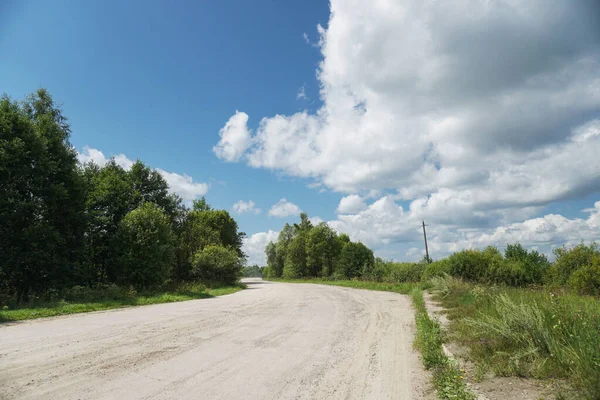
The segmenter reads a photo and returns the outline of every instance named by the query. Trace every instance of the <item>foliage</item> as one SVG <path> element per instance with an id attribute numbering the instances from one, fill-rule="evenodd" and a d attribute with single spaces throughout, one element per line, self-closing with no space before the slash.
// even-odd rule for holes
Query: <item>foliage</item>
<path id="1" fill-rule="evenodd" d="M 448 259 L 443 259 L 441 260 L 432 262 L 426 265 L 422 275 L 422 280 L 426 281 L 431 279 L 431 278 L 443 276 L 448 274 L 452 271 Z"/>
<path id="2" fill-rule="evenodd" d="M 307 234 L 303 231 L 293 238 L 287 247 L 285 261 L 282 276 L 287 279 L 294 278 L 299 278 L 307 275 L 307 267 L 306 260 L 307 262 L 306 247 L 306 238 Z"/>
<path id="3" fill-rule="evenodd" d="M 405 282 L 417 282 L 421 281 L 422 274 L 426 266 L 424 263 L 409 263 L 411 262 L 400 263 L 382 260 L 377 258 L 371 272 L 365 275 L 363 275 L 369 279 L 381 282 L 381 281 L 386 282 L 398 283 Z"/>
<path id="4" fill-rule="evenodd" d="M 595 257 L 591 264 L 583 266 L 572 273 L 568 281 L 568 287 L 578 294 L 594 296 L 600 297 L 600 257 Z"/>
<path id="5" fill-rule="evenodd" d="M 580 398 L 595 399 L 600 391 L 600 377 L 597 373 L 600 363 L 600 300 L 566 294 L 562 295 L 547 291 L 535 291 L 524 289 L 482 287 L 450 277 L 433 279 L 434 290 L 439 293 L 444 306 L 449 310 L 448 316 L 452 322 L 450 326 L 452 338 L 471 349 L 470 357 L 482 368 L 501 376 L 514 375 L 524 377 L 559 379 L 565 380 L 574 387 Z"/>
<path id="6" fill-rule="evenodd" d="M 192 275 L 201 281 L 216 285 L 232 285 L 236 283 L 241 273 L 241 261 L 237 253 L 234 249 L 218 245 L 209 245 L 197 252 L 194 258 L 192 266 Z"/>
<path id="7" fill-rule="evenodd" d="M 262 277 L 264 272 L 265 267 L 260 267 L 257 265 L 253 265 L 251 266 L 247 266 L 242 268 L 241 272 L 244 277 Z"/>
<path id="8" fill-rule="evenodd" d="M 597 243 L 593 243 L 586 245 L 582 243 L 571 248 L 563 247 L 555 249 L 554 252 L 556 259 L 549 271 L 547 278 L 547 282 L 558 286 L 566 284 L 573 273 L 582 267 L 593 264 L 595 258 L 600 257 L 600 249 Z"/>
<path id="9" fill-rule="evenodd" d="M 85 200 L 81 176 L 78 172 L 76 153 L 69 142 L 70 128 L 60 108 L 55 105 L 50 95 L 44 89 L 40 89 L 24 102 L 18 103 L 5 96 L 0 99 L 0 255 L 0 279 L 7 282 L 8 288 L 20 300 L 26 301 L 31 292 L 38 292 L 72 283 L 71 271 L 79 260 L 83 249 L 83 231 L 85 224 L 84 204 Z"/>
<path id="10" fill-rule="evenodd" d="M 244 285 L 239 285 L 216 288 L 207 288 L 204 284 L 192 283 L 183 283 L 176 286 L 170 286 L 151 291 L 144 291 L 139 293 L 134 290 L 129 290 L 113 285 L 103 286 L 96 289 L 80 286 L 75 287 L 67 292 L 64 299 L 23 304 L 19 307 L 4 310 L 0 309 L 0 322 L 16 321 L 61 315 L 113 309 L 134 306 L 185 301 L 195 299 L 209 298 L 234 293 L 243 289 Z"/>
<path id="11" fill-rule="evenodd" d="M 139 288 L 145 288 L 158 286 L 164 283 L 168 277 L 174 262 L 174 246 L 172 229 L 167 215 L 153 203 L 144 203 L 143 205 L 127 214 L 120 223 L 116 238 L 118 242 L 118 252 L 117 263 L 120 272 L 119 281 L 125 284 L 130 284 Z"/>
<path id="12" fill-rule="evenodd" d="M 351 241 L 344 244 L 341 251 L 339 259 L 336 266 L 336 272 L 348 278 L 354 278 L 359 276 L 362 274 L 369 274 L 372 270 L 374 266 L 374 256 L 372 251 L 360 242 L 356 243 Z"/>
<path id="13" fill-rule="evenodd" d="M 0 99 L 0 255 L 0 304 L 29 303 L 30 299 L 55 298 L 72 286 L 92 290 L 104 286 L 133 284 L 138 287 L 161 285 L 169 281 L 185 282 L 197 279 L 191 272 L 194 255 L 209 245 L 223 246 L 235 252 L 239 265 L 246 260 L 241 246 L 245 233 L 239 232 L 236 221 L 224 210 L 213 210 L 204 198 L 194 201 L 193 210 L 189 210 L 178 196 L 170 193 L 168 184 L 159 171 L 137 161 L 125 170 L 112 159 L 102 166 L 90 162 L 80 166 L 75 149 L 69 143 L 70 127 L 60 109 L 45 90 L 40 89 L 24 102 L 13 101 L 5 96 Z M 176 248 L 176 258 L 173 263 L 172 248 Z"/>
<path id="14" fill-rule="evenodd" d="M 431 319 L 428 314 L 425 305 L 421 289 L 415 288 L 411 293 L 415 310 L 415 318 L 417 329 L 417 333 L 415 341 L 415 346 L 420 350 L 425 368 L 433 371 L 433 381 L 437 393 L 437 397 L 441 399 L 450 399 L 475 400 L 476 396 L 471 392 L 467 388 L 464 375 L 457 365 L 444 354 L 442 347 L 443 343 L 441 329 L 439 323 Z"/>

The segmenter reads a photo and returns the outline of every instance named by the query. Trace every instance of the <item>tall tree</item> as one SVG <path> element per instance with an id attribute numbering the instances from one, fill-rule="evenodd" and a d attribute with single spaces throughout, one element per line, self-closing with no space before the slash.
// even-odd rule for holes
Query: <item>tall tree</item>
<path id="1" fill-rule="evenodd" d="M 122 283 L 131 284 L 140 288 L 147 288 L 163 284 L 168 277 L 174 262 L 174 245 L 171 224 L 165 212 L 153 203 L 148 202 L 127 214 L 120 223 L 117 234 L 118 242 L 118 255 L 117 262 L 119 266 L 119 279 Z"/>
<path id="2" fill-rule="evenodd" d="M 333 273 L 335 262 L 341 251 L 342 243 L 338 238 L 336 232 L 325 223 L 321 223 L 309 231 L 307 243 L 307 257 L 308 273 L 312 276 L 329 276 Z"/>
<path id="3" fill-rule="evenodd" d="M 9 281 L 19 300 L 26 299 L 30 291 L 42 291 L 49 287 L 59 287 L 72 283 L 75 266 L 82 254 L 83 245 L 84 213 L 84 189 L 82 175 L 78 172 L 76 153 L 69 142 L 70 128 L 60 108 L 55 105 L 51 97 L 44 89 L 40 89 L 21 104 L 12 101 L 5 95 L 0 101 L 0 255 L 0 275 Z"/>

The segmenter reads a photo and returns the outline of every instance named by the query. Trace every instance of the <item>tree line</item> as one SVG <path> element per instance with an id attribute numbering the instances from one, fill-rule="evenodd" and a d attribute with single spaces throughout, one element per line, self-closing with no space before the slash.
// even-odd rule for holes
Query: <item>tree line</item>
<path id="1" fill-rule="evenodd" d="M 262 275 L 267 278 L 284 278 L 288 279 L 307 278 L 355 279 L 389 283 L 426 282 L 434 277 L 451 276 L 467 281 L 485 284 L 517 287 L 542 286 L 564 290 L 578 294 L 600 296 L 600 247 L 595 243 L 564 247 L 554 249 L 555 260 L 551 263 L 546 256 L 536 250 L 528 250 L 518 243 L 507 244 L 503 254 L 497 247 L 489 246 L 484 249 L 465 249 L 433 262 L 425 257 L 420 262 L 396 262 L 374 257 L 373 252 L 361 243 L 352 242 L 347 234 L 339 234 L 324 222 L 314 226 L 304 212 L 300 217 L 300 223 L 291 225 L 286 223 L 275 242 L 270 242 L 265 249 L 267 264 Z"/>
<path id="2" fill-rule="evenodd" d="M 372 250 L 360 242 L 352 242 L 347 234 L 339 234 L 325 223 L 313 226 L 307 214 L 303 213 L 300 216 L 300 222 L 292 225 L 286 223 L 280 233 L 276 242 L 270 242 L 265 249 L 267 265 L 263 273 L 264 277 L 290 279 L 312 277 L 332 277 L 342 279 L 350 279 L 369 274 L 374 267 L 375 259 Z"/>
<path id="3" fill-rule="evenodd" d="M 146 289 L 176 282 L 198 281 L 213 285 L 227 285 L 237 282 L 245 261 L 242 245 L 244 234 L 227 211 L 212 209 L 204 199 L 194 201 L 191 208 L 186 206 L 178 196 L 169 192 L 168 182 L 157 172 L 138 160 L 127 171 L 112 159 L 103 166 L 89 162 L 83 165 L 78 162 L 77 153 L 69 141 L 71 131 L 68 121 L 47 91 L 41 88 L 23 101 L 14 101 L 5 95 L 0 100 L 0 298 L 21 302 L 51 291 L 59 291 L 78 285 L 89 287 L 111 284 Z"/>

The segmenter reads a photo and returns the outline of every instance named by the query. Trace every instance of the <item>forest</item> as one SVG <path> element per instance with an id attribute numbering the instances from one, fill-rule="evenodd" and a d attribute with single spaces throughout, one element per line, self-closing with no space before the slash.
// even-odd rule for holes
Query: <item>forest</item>
<path id="1" fill-rule="evenodd" d="M 15 101 L 5 95 L 0 99 L 0 255 L 0 305 L 21 304 L 37 299 L 55 300 L 95 290 L 119 292 L 120 288 L 135 290 L 156 290 L 197 281 L 210 287 L 233 285 L 238 281 L 245 258 L 242 248 L 243 233 L 227 211 L 212 209 L 203 198 L 195 201 L 189 207 L 176 195 L 169 192 L 168 184 L 160 173 L 138 160 L 127 170 L 112 160 L 100 167 L 92 162 L 80 164 L 75 150 L 69 141 L 71 132 L 69 122 L 47 91 L 41 88 L 23 101 Z"/>

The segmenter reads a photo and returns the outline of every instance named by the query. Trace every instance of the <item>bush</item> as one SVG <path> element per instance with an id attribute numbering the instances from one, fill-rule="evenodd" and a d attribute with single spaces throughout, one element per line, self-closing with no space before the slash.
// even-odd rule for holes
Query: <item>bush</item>
<path id="1" fill-rule="evenodd" d="M 388 276 L 384 277 L 384 281 L 392 283 L 413 282 L 419 282 L 421 279 L 424 270 L 427 264 L 421 263 L 389 263 Z"/>
<path id="2" fill-rule="evenodd" d="M 511 272 L 510 276 L 511 282 L 503 282 L 515 286 L 523 286 L 533 284 L 541 284 L 548 271 L 550 264 L 545 255 L 538 253 L 536 250 L 528 251 L 522 247 L 519 243 L 507 245 L 505 252 L 505 260 L 509 262 L 508 268 Z"/>
<path id="3" fill-rule="evenodd" d="M 594 259 L 600 257 L 600 249 L 596 243 L 592 243 L 588 246 L 582 243 L 571 248 L 562 247 L 554 250 L 556 260 L 548 272 L 547 279 L 547 283 L 553 284 L 558 286 L 566 284 L 573 273 L 582 267 L 593 264 Z"/>
<path id="4" fill-rule="evenodd" d="M 170 221 L 166 214 L 153 203 L 145 203 L 125 216 L 119 225 L 117 234 L 118 262 L 120 279 L 123 283 L 133 285 L 138 288 L 147 288 L 162 285 L 166 280 L 174 263 L 174 241 Z"/>
<path id="5" fill-rule="evenodd" d="M 478 250 L 464 250 L 453 254 L 448 257 L 447 260 L 449 264 L 450 274 L 453 276 L 462 278 L 466 280 L 483 282 L 487 280 L 488 268 L 488 264 L 491 254 L 485 254 Z"/>
<path id="6" fill-rule="evenodd" d="M 450 273 L 450 264 L 448 259 L 444 259 L 437 261 L 433 262 L 425 266 L 421 278 L 423 281 L 427 281 L 434 277 L 439 277 L 444 276 Z"/>
<path id="7" fill-rule="evenodd" d="M 237 281 L 241 271 L 241 261 L 236 251 L 232 249 L 221 246 L 209 245 L 202 250 L 196 253 L 193 261 L 192 270 L 194 277 L 208 284 L 215 285 L 234 285 Z"/>
<path id="8" fill-rule="evenodd" d="M 581 267 L 572 274 L 568 281 L 568 287 L 579 294 L 595 296 L 600 296 L 600 258 L 597 258 L 592 264 Z"/>

